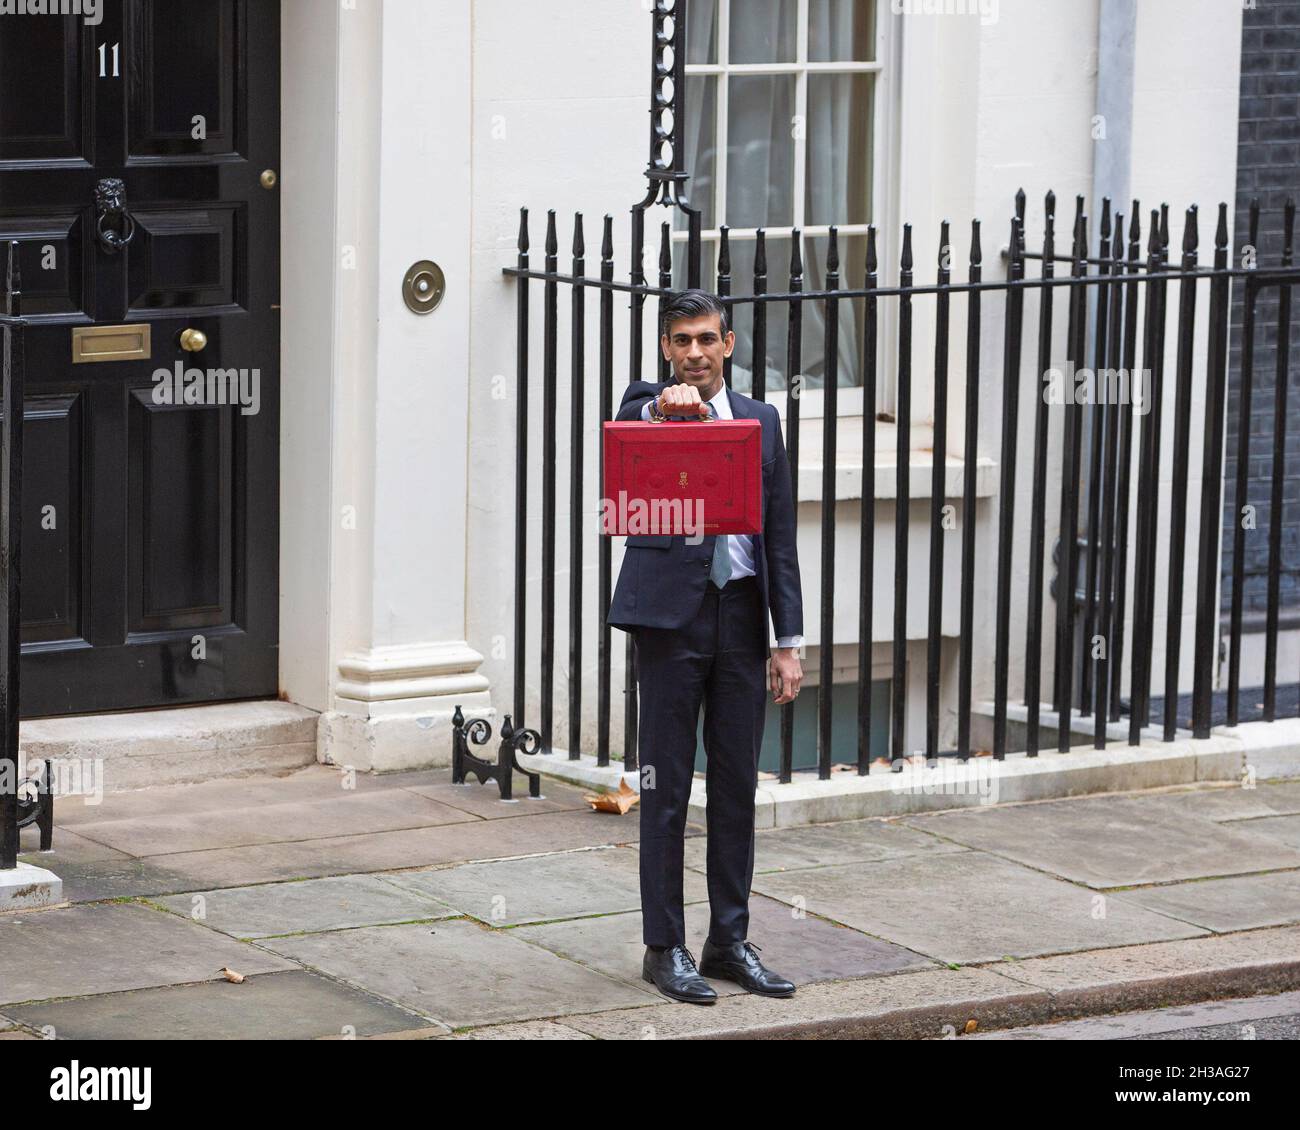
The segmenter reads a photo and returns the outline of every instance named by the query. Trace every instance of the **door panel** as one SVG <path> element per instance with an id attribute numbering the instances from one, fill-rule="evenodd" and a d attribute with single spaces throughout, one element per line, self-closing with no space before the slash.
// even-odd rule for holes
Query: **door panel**
<path id="1" fill-rule="evenodd" d="M 93 116 L 86 49 L 91 41 L 91 32 L 75 17 L 43 17 L 6 19 L 0 34 L 0 88 L 6 93 L 0 100 L 0 165 L 29 161 L 85 162 L 91 159 L 90 133 Z"/>
<path id="2" fill-rule="evenodd" d="M 25 716 L 83 712 L 275 695 L 277 675 L 279 193 L 258 181 L 279 159 L 278 4 L 264 0 L 105 0 L 101 24 L 86 28 L 80 20 L 11 16 L 0 23 L 0 237 L 19 240 L 27 330 L 22 709 Z M 72 333 L 90 326 L 149 326 L 150 355 L 72 364 Z M 107 177 L 121 179 L 134 235 L 122 249 L 105 248 L 97 235 L 96 185 Z M 197 353 L 181 349 L 187 328 L 207 337 Z M 110 216 L 107 231 L 126 231 L 126 220 Z M 29 78 L 12 96 L 11 75 Z"/>
<path id="3" fill-rule="evenodd" d="M 82 502 L 83 396 L 69 395 L 28 398 L 24 418 L 24 538 L 40 530 L 40 570 L 26 568 L 32 559 L 25 554 L 22 580 L 23 642 L 39 640 L 77 640 L 82 638 L 84 539 L 82 529 L 84 510 Z"/>
<path id="4" fill-rule="evenodd" d="M 236 292 L 236 262 L 247 262 L 241 242 L 238 205 L 211 204 L 200 208 L 136 211 L 137 232 L 130 250 L 130 316 L 134 318 L 151 312 L 242 305 Z"/>
<path id="5" fill-rule="evenodd" d="M 131 129 L 129 151 L 131 157 L 160 157 L 191 161 L 242 153 L 241 111 L 247 111 L 243 66 L 248 17 L 246 0 L 186 0 L 182 5 L 170 0 L 144 0 L 128 9 L 128 30 L 140 68 L 132 74 L 129 92 Z M 194 137 L 198 129 L 206 136 Z"/>
<path id="6" fill-rule="evenodd" d="M 75 211 L 0 217 L 0 240 L 20 242 L 19 263 L 23 281 L 23 310 L 29 315 L 84 315 L 88 305 L 82 263 L 86 253 L 82 216 Z"/>
<path id="7" fill-rule="evenodd" d="M 133 395 L 130 430 L 132 481 L 130 486 L 131 560 L 128 589 L 134 601 L 128 630 L 135 632 L 164 630 L 170 627 L 209 627 L 233 622 L 231 599 L 232 408 L 163 407 L 153 403 L 148 389 Z"/>

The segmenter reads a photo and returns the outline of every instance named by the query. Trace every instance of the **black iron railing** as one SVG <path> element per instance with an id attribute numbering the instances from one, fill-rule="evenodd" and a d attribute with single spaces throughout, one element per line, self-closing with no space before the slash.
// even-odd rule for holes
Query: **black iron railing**
<path id="1" fill-rule="evenodd" d="M 1266 285 L 1288 289 L 1300 276 L 1287 255 L 1278 267 L 1230 268 L 1226 205 L 1218 208 L 1212 267 L 1198 264 L 1198 211 L 1186 209 L 1179 265 L 1168 262 L 1168 208 L 1152 212 L 1144 260 L 1136 201 L 1127 227 L 1104 200 L 1097 252 L 1091 255 L 1082 198 L 1076 201 L 1069 256 L 1055 254 L 1054 196 L 1048 194 L 1041 252 L 1026 249 L 1023 193 L 1010 224 L 1004 280 L 984 279 L 979 222 L 972 223 L 966 282 L 951 280 L 948 225 L 944 224 L 934 283 L 915 282 L 911 227 L 904 224 L 897 285 L 880 286 L 875 229 L 868 232 L 864 288 L 840 287 L 837 231 L 830 229 L 824 289 L 807 291 L 797 231 L 785 290 L 771 290 L 761 231 L 750 293 L 732 294 L 728 232 L 722 228 L 717 266 L 718 287 L 731 311 L 751 307 L 757 358 L 766 350 L 766 311 L 773 302 L 789 307 L 786 386 L 800 383 L 802 310 L 814 302 L 824 322 L 825 373 L 838 372 L 837 331 L 840 304 L 862 298 L 866 326 L 858 382 L 864 390 L 857 640 L 859 671 L 857 769 L 868 772 L 871 699 L 867 693 L 873 616 L 877 370 L 885 303 L 895 304 L 897 354 L 893 360 L 897 443 L 890 758 L 902 758 L 907 682 L 908 520 L 914 301 L 934 296 L 934 433 L 929 524 L 925 755 L 970 757 L 973 671 L 977 662 L 993 665 L 993 755 L 1007 754 L 1009 685 L 1018 666 L 1025 687 L 1025 751 L 1037 755 L 1043 726 L 1038 665 L 1043 639 L 1046 508 L 1056 500 L 1059 529 L 1075 531 L 1054 549 L 1061 575 L 1083 580 L 1080 599 L 1055 601 L 1053 709 L 1058 750 L 1071 747 L 1069 720 L 1091 716 L 1097 749 L 1127 710 L 1131 745 L 1152 721 L 1153 650 L 1159 613 L 1166 618 L 1162 735 L 1171 741 L 1181 723 L 1208 736 L 1217 639 L 1229 287 L 1246 286 L 1248 358 L 1254 295 Z M 514 718 L 525 717 L 524 577 L 530 561 L 541 569 L 540 744 L 546 753 L 556 748 L 554 725 L 557 442 L 569 449 L 569 515 L 580 515 L 601 477 L 586 475 L 580 450 L 615 404 L 613 297 L 629 294 L 631 346 L 625 380 L 643 378 L 646 299 L 663 300 L 673 289 L 670 225 L 661 226 L 659 284 L 651 287 L 632 270 L 626 282 L 614 282 L 612 218 L 605 216 L 599 279 L 585 275 L 582 216 L 575 217 L 572 267 L 560 271 L 555 213 L 548 214 L 543 270 L 530 267 L 525 209 L 517 264 L 504 272 L 516 282 L 520 328 L 528 327 L 533 284 L 543 288 L 542 412 L 539 421 L 527 412 L 529 363 L 526 332 L 518 342 L 519 425 L 516 515 L 526 515 L 528 428 L 542 432 L 543 515 L 540 561 L 517 521 Z M 993 377 L 979 353 L 986 294 L 1002 298 L 997 545 L 982 547 L 993 559 L 996 612 L 991 654 L 974 636 L 975 574 L 981 563 L 976 528 L 980 391 Z M 594 632 L 598 649 L 596 732 L 585 741 L 582 728 L 584 598 L 581 522 L 569 521 L 568 750 L 571 758 L 591 749 L 607 765 L 610 752 L 610 630 L 602 624 L 611 588 L 612 557 L 607 538 L 600 546 Z M 1038 297 L 1036 381 L 1063 351 L 1067 373 L 1088 367 L 1104 381 L 1087 403 L 1070 396 L 1060 408 L 1060 478 L 1051 477 L 1052 412 L 1047 393 L 1037 398 L 1029 463 L 1030 499 L 1028 561 L 1017 561 L 1015 547 L 1026 291 Z M 961 537 L 956 563 L 947 561 L 942 533 L 951 304 L 966 302 L 965 385 Z M 822 423 L 820 545 L 820 592 L 834 592 L 835 472 L 839 427 L 834 380 L 825 381 Z M 944 588 L 953 583 L 961 594 L 956 751 L 941 749 L 941 627 Z M 819 611 L 818 766 L 829 776 L 832 750 L 833 608 L 825 596 Z M 1177 717 L 1182 615 L 1189 596 L 1195 600 L 1191 719 Z M 571 303 L 568 428 L 557 421 L 559 289 Z M 599 295 L 595 415 L 587 410 L 585 304 L 590 291 Z M 1193 386 L 1199 381 L 1206 398 L 1199 491 L 1193 496 L 1189 479 Z M 624 768 L 635 768 L 635 656 L 625 675 Z M 1170 512 L 1161 522 L 1158 484 L 1164 428 L 1173 431 Z M 1205 364 L 1195 365 L 1198 288 L 1208 289 Z M 799 397 L 786 396 L 786 420 L 793 474 L 797 476 Z M 792 706 L 783 707 L 781 777 L 792 777 Z M 633 211 L 631 262 L 640 263 L 645 201 Z M 1168 542 L 1167 585 L 1160 603 L 1155 570 L 1160 539 Z M 1024 638 L 1012 639 L 1011 608 L 1028 598 Z M 1056 291 L 1068 306 L 1064 339 L 1054 332 Z M 1201 508 L 1197 543 L 1187 546 L 1188 508 Z M 1166 333 L 1176 334 L 1173 371 L 1165 375 Z M 1234 661 L 1229 690 L 1234 722 L 1240 670 Z M 1196 593 L 1185 593 L 1184 576 L 1195 556 Z M 1150 411 L 1133 402 L 1145 373 Z M 1279 336 L 1288 333 L 1289 302 L 1282 302 Z M 1132 639 L 1123 638 L 1129 602 L 1134 606 Z M 1129 685 L 1121 677 L 1126 646 L 1132 663 Z M 1136 508 L 1135 545 L 1129 546 L 1130 513 Z M 1012 583 L 1014 575 L 1028 575 L 1027 593 Z M 1240 396 L 1251 396 L 1248 365 Z M 751 395 L 767 396 L 760 379 Z M 1269 538 L 1281 539 L 1276 518 Z"/>
<path id="2" fill-rule="evenodd" d="M 766 358 L 783 354 L 770 337 L 773 305 L 785 308 L 785 424 L 794 496 L 797 500 L 805 311 L 811 306 L 822 324 L 820 558 L 802 565 L 820 576 L 818 647 L 817 766 L 823 779 L 832 769 L 836 496 L 840 382 L 862 387 L 857 630 L 857 644 L 856 769 L 865 775 L 872 764 L 870 676 L 874 620 L 877 418 L 884 378 L 892 383 L 897 444 L 888 759 L 906 758 L 909 561 L 914 320 L 918 300 L 934 299 L 933 420 L 927 574 L 925 756 L 972 757 L 975 667 L 992 668 L 992 754 L 1007 754 L 1012 676 L 1024 686 L 1023 749 L 1036 757 L 1042 740 L 1044 606 L 1056 584 L 1047 574 L 1047 507 L 1055 506 L 1060 537 L 1050 556 L 1074 598 L 1055 600 L 1051 700 L 1058 751 L 1070 749 L 1072 722 L 1089 717 L 1096 749 L 1127 711 L 1130 745 L 1152 724 L 1155 623 L 1166 616 L 1161 734 L 1170 741 L 1183 721 L 1198 738 L 1210 733 L 1217 637 L 1230 288 L 1244 285 L 1247 305 L 1238 460 L 1247 458 L 1255 296 L 1265 287 L 1281 288 L 1270 545 L 1270 592 L 1265 701 L 1274 702 L 1288 349 L 1294 208 L 1287 206 L 1285 252 L 1276 266 L 1230 267 L 1226 204 L 1218 208 L 1211 267 L 1199 265 L 1198 207 L 1185 210 L 1180 261 L 1170 262 L 1168 205 L 1151 212 L 1144 253 L 1138 201 L 1124 218 L 1104 199 L 1094 247 L 1081 195 L 1070 225 L 1069 254 L 1057 253 L 1055 194 L 1046 193 L 1041 246 L 1027 248 L 1024 192 L 1019 192 L 1004 253 L 1005 278 L 985 279 L 979 220 L 971 223 L 965 281 L 954 281 L 948 223 L 942 224 L 934 282 L 916 281 L 911 226 L 904 223 L 895 285 L 882 285 L 875 226 L 868 229 L 862 287 L 842 286 L 838 230 L 830 227 L 821 289 L 806 289 L 801 232 L 788 232 L 791 258 L 778 284 L 769 276 L 767 232 L 757 231 L 748 293 L 735 293 L 728 228 L 718 230 L 716 288 L 736 323 L 743 312 L 751 329 L 755 399 L 767 398 Z M 582 214 L 574 218 L 571 267 L 561 272 L 556 212 L 548 212 L 542 270 L 530 261 L 528 209 L 522 209 L 516 264 L 503 270 L 517 294 L 514 728 L 526 718 L 531 651 L 526 618 L 529 566 L 539 571 L 538 740 L 546 754 L 556 749 L 557 451 L 563 441 L 568 460 L 567 748 L 571 759 L 593 749 L 601 766 L 611 761 L 612 632 L 605 626 L 613 564 L 609 538 L 600 539 L 595 602 L 584 591 L 582 512 L 604 475 L 585 474 L 583 445 L 615 409 L 618 382 L 642 379 L 659 333 L 646 325 L 646 303 L 702 280 L 700 213 L 689 205 L 677 131 L 684 118 L 685 13 L 655 0 L 649 191 L 631 210 L 628 275 L 616 281 L 612 216 L 604 216 L 599 278 L 587 276 Z M 944 543 L 952 306 L 966 306 L 960 544 L 950 561 Z M 1071 395 L 1055 414 L 1046 392 L 1035 398 L 1031 452 L 1019 451 L 1025 350 L 1032 350 L 1035 386 L 1063 359 L 1066 370 L 1127 375 L 1128 385 L 1080 404 Z M 1178 717 L 1185 573 L 1194 552 L 1197 570 L 1190 718 Z M 1192 402 L 1198 384 L 1205 397 L 1197 544 L 1187 547 Z M 656 285 L 642 271 L 649 208 L 662 204 L 684 220 L 684 256 L 675 272 L 673 225 L 661 224 Z M 999 459 L 996 535 L 981 545 L 976 520 L 980 450 Z M 636 655 L 628 638 L 624 678 L 624 769 L 637 767 Z M 534 289 L 542 292 L 541 412 L 531 412 L 529 333 Z M 594 636 L 597 657 L 595 733 L 583 731 L 583 646 Z M 858 371 L 844 373 L 838 347 L 843 303 L 857 303 Z M 1236 576 L 1227 721 L 1238 721 L 1241 584 Z M 569 303 L 568 422 L 561 435 L 559 345 L 560 291 Z M 976 632 L 977 572 L 993 576 L 991 647 Z M 614 299 L 628 300 L 628 363 L 615 371 Z M 781 712 L 780 778 L 793 775 L 794 706 Z M 956 584 L 960 595 L 959 636 L 945 645 L 942 623 L 945 587 Z M 527 536 L 529 479 L 541 474 L 541 545 Z M 1159 507 L 1162 430 L 1173 430 L 1168 516 Z M 984 296 L 1000 305 L 1001 357 L 981 362 L 981 334 L 999 318 Z M 956 702 L 944 701 L 943 647 L 958 648 Z M 1018 548 L 1016 500 L 1022 478 L 1029 490 L 1028 547 Z M 588 365 L 586 316 L 592 292 L 598 297 L 595 365 Z M 1207 290 L 1204 363 L 1196 363 L 1198 288 Z M 1026 293 L 1037 299 L 1037 339 L 1024 342 Z M 955 712 L 956 749 L 941 749 L 943 709 Z M 1001 405 L 991 441 L 980 417 L 981 399 Z M 1160 603 L 1156 572 L 1162 538 L 1168 545 L 1167 583 Z M 530 432 L 541 432 L 540 469 L 530 464 Z M 1165 374 L 1166 333 L 1175 333 L 1173 372 Z M 1012 636 L 1012 608 L 1024 605 L 1024 633 Z M 1057 331 L 1057 302 L 1066 304 L 1064 337 Z M 1249 239 L 1253 248 L 1259 209 L 1252 206 Z M 1146 403 L 1133 403 L 1134 377 Z"/>
<path id="3" fill-rule="evenodd" d="M 51 849 L 53 822 L 53 763 L 44 760 L 35 776 L 20 777 L 19 739 L 21 621 L 20 578 L 22 519 L 22 472 L 24 412 L 24 322 L 21 316 L 21 284 L 17 240 L 7 246 L 4 313 L 0 317 L 3 336 L 0 400 L 0 624 L 5 628 L 5 642 L 0 651 L 0 766 L 0 871 L 16 868 L 20 828 L 29 824 L 39 825 L 41 850 Z"/>
<path id="4" fill-rule="evenodd" d="M 1278 677 L 1277 658 L 1280 617 L 1280 583 L 1282 571 L 1283 498 L 1286 469 L 1286 445 L 1292 305 L 1289 281 L 1294 255 L 1295 204 L 1289 199 L 1284 207 L 1280 272 L 1255 271 L 1246 276 L 1243 302 L 1238 414 L 1237 459 L 1234 505 L 1229 674 L 1226 721 L 1233 726 L 1240 720 L 1240 679 L 1245 581 L 1245 544 L 1251 448 L 1251 415 L 1254 393 L 1254 349 L 1258 299 L 1262 290 L 1277 287 L 1276 357 L 1271 464 L 1264 661 L 1263 717 L 1270 722 L 1276 718 Z M 1247 246 L 1257 249 L 1260 217 L 1258 205 L 1253 201 L 1249 212 Z"/>

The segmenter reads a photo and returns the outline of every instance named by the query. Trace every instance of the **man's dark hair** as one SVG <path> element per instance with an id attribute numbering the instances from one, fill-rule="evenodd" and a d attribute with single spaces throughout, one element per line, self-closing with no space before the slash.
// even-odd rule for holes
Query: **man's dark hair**
<path id="1" fill-rule="evenodd" d="M 727 313 L 724 305 L 716 295 L 705 290 L 692 288 L 672 294 L 667 300 L 662 308 L 661 321 L 661 331 L 663 335 L 670 336 L 670 329 L 673 323 L 682 320 L 715 314 L 719 315 L 721 332 L 724 338 L 729 331 Z"/>

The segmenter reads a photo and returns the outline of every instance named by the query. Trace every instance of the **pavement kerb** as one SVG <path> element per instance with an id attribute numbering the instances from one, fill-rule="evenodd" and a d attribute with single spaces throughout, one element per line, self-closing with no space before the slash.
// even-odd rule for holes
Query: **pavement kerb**
<path id="1" fill-rule="evenodd" d="M 473 1029 L 441 1038 L 507 1038 L 522 1025 L 549 1025 L 548 1038 L 566 1039 L 565 1028 L 584 1038 L 611 1039 L 919 1039 L 961 1035 L 972 1020 L 977 1032 L 1300 989 L 1300 927 L 1290 926 L 978 966 L 909 971 L 850 981 L 826 982 L 803 987 L 789 1000 L 773 1001 L 745 994 L 724 997 L 711 1007 L 667 1003 L 586 1014 L 573 1014 Z M 1089 966 L 1099 967 L 1089 983 L 1064 983 L 1087 974 Z M 1127 966 L 1134 975 L 1126 977 L 1109 971 Z M 1153 971 L 1137 976 L 1144 961 Z"/>

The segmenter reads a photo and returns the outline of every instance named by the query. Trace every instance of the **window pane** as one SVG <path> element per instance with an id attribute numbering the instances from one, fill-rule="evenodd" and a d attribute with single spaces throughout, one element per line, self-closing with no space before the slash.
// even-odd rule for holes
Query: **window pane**
<path id="1" fill-rule="evenodd" d="M 840 299 L 838 303 L 838 359 L 836 363 L 839 387 L 862 385 L 861 362 L 865 328 L 865 299 Z M 803 369 L 806 389 L 812 390 L 825 388 L 825 329 L 826 301 L 806 301 L 803 308 Z M 865 285 L 866 236 L 841 236 L 838 240 L 840 289 L 862 289 Z M 805 291 L 825 290 L 826 280 L 825 262 L 829 241 L 827 236 L 804 237 Z M 877 303 L 881 316 L 885 316 L 885 304 Z"/>
<path id="2" fill-rule="evenodd" d="M 684 148 L 684 170 L 688 173 L 687 189 L 690 205 L 700 209 L 703 229 L 715 228 L 716 136 L 716 103 L 717 77 L 689 75 L 686 80 L 686 114 L 682 129 L 682 141 Z M 686 229 L 686 215 L 674 208 L 676 229 Z"/>
<path id="3" fill-rule="evenodd" d="M 729 58 L 732 63 L 794 62 L 796 58 L 798 0 L 730 0 Z"/>
<path id="4" fill-rule="evenodd" d="M 874 20 L 876 0 L 810 0 L 808 49 L 810 61 L 818 62 L 837 61 L 871 61 L 874 57 Z"/>
<path id="5" fill-rule="evenodd" d="M 726 209 L 724 222 L 733 227 L 788 226 L 793 224 L 793 173 L 794 157 L 792 131 L 795 95 L 795 77 L 788 75 L 748 75 L 729 78 Z"/>
<path id="6" fill-rule="evenodd" d="M 811 74 L 808 79 L 808 117 L 805 189 L 805 223 L 810 224 L 869 223 L 871 202 L 872 100 L 873 76 L 869 74 Z"/>
<path id="7" fill-rule="evenodd" d="M 701 288 L 710 291 L 716 291 L 716 263 L 719 245 L 716 239 L 703 239 L 701 250 Z M 672 251 L 673 259 L 673 288 L 678 289 L 686 289 L 688 276 L 687 247 L 687 241 L 678 240 L 673 243 Z M 657 268 L 655 279 L 657 283 Z"/>
<path id="8" fill-rule="evenodd" d="M 768 390 L 784 390 L 787 386 L 788 315 L 789 305 L 782 302 L 766 303 L 767 323 L 765 362 Z M 754 363 L 753 302 L 733 306 L 732 328 L 737 338 L 733 359 L 732 388 L 752 396 Z M 752 240 L 731 241 L 732 295 L 752 295 L 754 257 L 757 244 Z M 766 243 L 767 271 L 767 292 L 784 291 L 789 287 L 790 238 L 767 238 Z"/>
<path id="9" fill-rule="evenodd" d="M 718 58 L 717 35 L 718 20 L 717 16 L 718 0 L 692 0 L 689 9 L 687 32 L 687 64 L 716 63 Z"/>

